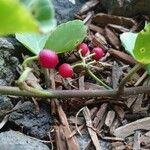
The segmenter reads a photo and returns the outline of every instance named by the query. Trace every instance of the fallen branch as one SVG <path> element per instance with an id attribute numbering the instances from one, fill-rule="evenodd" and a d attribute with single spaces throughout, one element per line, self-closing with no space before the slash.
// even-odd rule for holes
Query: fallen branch
<path id="1" fill-rule="evenodd" d="M 105 90 L 39 90 L 34 88 L 30 88 L 31 91 L 24 90 L 20 90 L 18 87 L 4 86 L 0 86 L 0 94 L 3 95 L 11 95 L 20 96 L 33 97 L 37 97 L 54 98 L 63 98 L 80 97 L 113 97 L 117 96 L 118 90 L 119 89 Z M 150 87 L 148 86 L 141 86 L 137 87 L 125 88 L 123 94 L 122 92 L 122 96 L 136 95 L 139 94 L 145 93 L 149 94 L 150 92 Z M 37 92 L 38 90 L 40 92 Z M 36 92 L 34 92 L 35 90 Z"/>

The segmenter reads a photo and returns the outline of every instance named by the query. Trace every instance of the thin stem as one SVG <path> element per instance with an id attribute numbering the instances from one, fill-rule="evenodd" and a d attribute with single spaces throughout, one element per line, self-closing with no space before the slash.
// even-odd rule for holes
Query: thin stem
<path id="1" fill-rule="evenodd" d="M 20 89 L 24 89 L 24 82 L 27 78 L 29 74 L 32 70 L 31 68 L 27 67 L 25 69 L 19 78 L 16 82 L 18 85 Z"/>
<path id="2" fill-rule="evenodd" d="M 100 84 L 102 85 L 107 89 L 113 89 L 110 87 L 97 77 L 93 74 L 91 70 L 87 68 L 87 71 L 91 77 L 95 80 Z"/>
<path id="3" fill-rule="evenodd" d="M 44 75 L 46 84 L 46 87 L 49 88 L 50 86 L 51 81 L 50 80 L 50 74 L 49 69 L 45 68 L 42 68 L 43 70 Z"/>
<path id="4" fill-rule="evenodd" d="M 0 86 L 0 94 L 3 95 L 12 95 L 19 96 L 34 97 L 51 98 L 64 98 L 81 97 L 114 97 L 118 94 L 118 90 L 117 89 L 105 90 L 39 90 L 34 88 L 30 88 L 30 91 L 25 90 L 21 90 L 17 87 L 5 86 Z M 134 95 L 146 93 L 149 94 L 150 92 L 150 87 L 148 86 L 138 86 L 140 87 L 125 88 L 124 91 L 123 96 Z"/>
<path id="5" fill-rule="evenodd" d="M 22 65 L 23 68 L 26 68 L 29 63 L 34 60 L 37 60 L 38 58 L 38 56 L 32 56 L 34 57 L 29 57 L 25 59 Z"/>
<path id="6" fill-rule="evenodd" d="M 118 95 L 122 94 L 124 89 L 124 87 L 126 83 L 137 71 L 143 67 L 143 66 L 144 65 L 139 63 L 135 65 L 128 73 L 121 81 L 118 88 Z"/>

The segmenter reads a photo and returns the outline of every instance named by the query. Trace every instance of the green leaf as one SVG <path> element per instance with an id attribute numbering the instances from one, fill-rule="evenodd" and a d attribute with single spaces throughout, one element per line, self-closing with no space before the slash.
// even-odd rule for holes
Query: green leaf
<path id="1" fill-rule="evenodd" d="M 0 21 L 1 19 L 0 28 L 0 34 L 2 35 L 7 34 L 11 34 L 17 32 L 37 32 L 39 31 L 39 27 L 37 22 L 36 21 L 24 6 L 20 4 L 18 0 L 0 0 Z"/>
<path id="2" fill-rule="evenodd" d="M 61 53 L 72 50 L 80 43 L 82 42 L 86 35 L 86 31 L 87 29 L 83 22 L 78 20 L 73 20 L 75 21 L 70 21 L 66 23 L 59 25 L 50 35 L 46 43 L 45 48 L 48 48 L 53 50 L 57 52 L 57 53 Z"/>
<path id="3" fill-rule="evenodd" d="M 29 10 L 33 15 L 39 22 L 41 27 L 42 32 L 47 33 L 54 29 L 56 26 L 56 21 L 54 17 L 54 9 L 51 0 L 21 0 L 21 1 Z M 33 34 L 24 33 L 20 34 L 16 34 L 16 38 L 26 47 L 32 52 L 37 55 L 38 55 L 39 51 L 43 48 L 45 44 L 47 39 L 48 39 L 49 34 Z"/>
<path id="4" fill-rule="evenodd" d="M 127 32 L 125 33 L 124 33 L 120 35 L 120 39 L 122 43 L 122 44 L 127 52 L 134 57 L 133 50 L 135 46 L 136 39 L 138 35 L 137 33 Z"/>
<path id="5" fill-rule="evenodd" d="M 44 33 L 44 35 L 38 34 L 33 34 L 23 33 L 21 34 L 16 34 L 16 36 L 17 40 L 18 40 L 27 48 L 33 53 L 36 55 L 38 55 L 41 49 L 43 49 L 44 45 L 45 45 L 46 41 L 48 38 L 49 34 L 45 35 Z"/>
<path id="6" fill-rule="evenodd" d="M 21 0 L 21 1 L 29 10 L 32 14 L 34 18 L 38 21 L 41 27 L 42 32 L 47 33 L 49 32 L 56 27 L 56 21 L 54 17 L 54 10 L 53 5 L 51 0 Z"/>
<path id="7" fill-rule="evenodd" d="M 135 59 L 139 62 L 143 64 L 149 64 L 150 62 L 150 24 L 148 24 L 145 28 L 145 29 L 138 33 L 137 40 L 136 38 L 135 46 L 133 52 Z"/>

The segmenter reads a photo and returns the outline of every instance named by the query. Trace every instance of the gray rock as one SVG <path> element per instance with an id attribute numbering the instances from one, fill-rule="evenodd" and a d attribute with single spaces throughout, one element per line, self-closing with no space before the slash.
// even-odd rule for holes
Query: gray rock
<path id="1" fill-rule="evenodd" d="M 43 102 L 40 106 L 40 112 L 36 112 L 34 104 L 28 101 L 29 102 L 24 102 L 20 108 L 16 111 L 10 114 L 9 120 L 12 124 L 13 123 L 18 126 L 22 126 L 25 131 L 29 134 L 37 138 L 38 138 L 42 139 L 47 137 L 48 133 L 52 123 L 52 119 L 50 113 L 50 108 L 47 104 L 43 104 Z"/>
<path id="2" fill-rule="evenodd" d="M 25 135 L 19 132 L 13 131 L 6 131 L 8 132 L 4 132 L 0 133 L 0 150 L 49 150 L 48 146 L 42 143 L 37 140 L 33 139 L 28 136 Z"/>
<path id="3" fill-rule="evenodd" d="M 6 96 L 0 96 L 0 123 L 5 115 L 5 112 L 12 109 L 13 107 L 13 105 L 10 99 Z"/>
<path id="4" fill-rule="evenodd" d="M 110 14 L 122 16 L 133 17 L 133 16 L 141 14 L 142 15 L 150 15 L 150 7 L 149 3 L 150 1 L 148 0 L 101 0 L 100 3 L 100 8 L 102 7 Z"/>
<path id="5" fill-rule="evenodd" d="M 16 48 L 18 51 L 19 43 L 14 39 L 16 38 L 10 37 L 0 37 L 0 85 L 9 85 L 16 77 L 16 72 L 17 74 L 16 68 L 19 63 L 18 59 L 15 57 L 16 53 Z M 6 96 L 0 96 L 0 121 L 2 120 L 5 115 L 5 112 L 13 107 L 11 100 Z"/>
<path id="6" fill-rule="evenodd" d="M 74 4 L 68 0 L 54 0 L 53 2 L 55 9 L 56 18 L 58 22 L 58 24 L 65 22 L 66 22 L 73 19 L 74 17 L 74 13 L 77 12 L 86 1 L 87 0 L 75 0 L 76 4 Z"/>

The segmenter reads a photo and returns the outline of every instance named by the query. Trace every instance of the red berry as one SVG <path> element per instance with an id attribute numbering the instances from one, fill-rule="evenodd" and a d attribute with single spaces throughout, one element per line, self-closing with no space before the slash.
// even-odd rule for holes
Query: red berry
<path id="1" fill-rule="evenodd" d="M 45 68 L 55 68 L 55 67 L 58 63 L 59 62 L 58 55 L 54 52 L 48 49 L 45 49 L 41 50 L 39 54 L 39 59 L 38 57 L 40 65 Z"/>
<path id="2" fill-rule="evenodd" d="M 96 53 L 95 54 L 93 57 L 93 59 L 97 61 L 103 57 L 104 56 L 104 52 L 102 48 L 96 47 L 97 48 L 93 48 L 92 53 Z"/>
<path id="3" fill-rule="evenodd" d="M 81 48 L 81 52 L 82 56 L 86 56 L 86 55 L 89 51 L 89 49 L 86 43 L 80 43 L 82 44 L 78 45 L 77 49 L 80 50 Z"/>
<path id="4" fill-rule="evenodd" d="M 59 68 L 59 74 L 64 78 L 72 77 L 74 72 L 73 73 L 73 69 L 72 69 L 71 65 L 70 65 L 66 63 L 62 64 Z"/>

